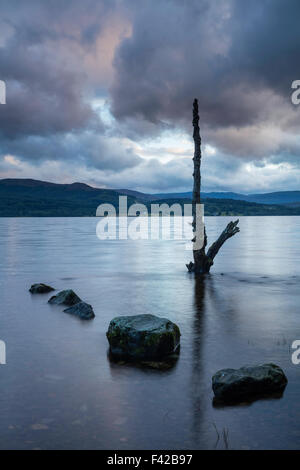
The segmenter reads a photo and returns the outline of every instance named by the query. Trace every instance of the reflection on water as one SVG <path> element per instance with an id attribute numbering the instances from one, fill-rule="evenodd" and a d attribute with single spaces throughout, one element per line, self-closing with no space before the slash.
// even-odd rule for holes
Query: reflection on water
<path id="1" fill-rule="evenodd" d="M 296 339 L 300 339 L 299 299 L 300 217 L 243 217 L 240 222 L 241 232 L 223 247 L 209 276 L 202 278 L 187 274 L 185 265 L 191 258 L 191 253 L 185 250 L 185 240 L 118 240 L 100 241 L 95 234 L 96 218 L 47 219 L 0 219 L 0 239 L 1 339 L 7 344 L 7 365 L 0 366 L 1 382 L 0 411 L 0 447 L 25 449 L 38 448 L 174 449 L 215 448 L 259 449 L 264 448 L 298 448 L 300 436 L 300 411 L 298 401 L 300 381 L 300 366 L 292 365 L 290 345 Z M 149 313 L 170 318 L 179 325 L 182 334 L 180 356 L 175 366 L 169 370 L 135 367 L 109 361 L 105 333 L 112 316 Z M 210 379 L 218 369 L 272 361 L 279 364 L 285 371 L 289 381 L 282 398 L 259 400 L 239 406 L 214 407 Z M 59 289 L 73 288 L 80 297 L 93 305 L 96 317 L 92 322 L 84 322 L 63 313 L 60 307 L 53 308 L 47 303 L 48 295 L 34 296 L 28 293 L 29 286 L 36 282 L 45 282 Z M 227 223 L 227 218 L 219 217 L 206 219 L 209 239 L 213 240 Z"/>
<path id="2" fill-rule="evenodd" d="M 193 326 L 192 349 L 192 370 L 190 392 L 192 407 L 192 415 L 193 419 L 192 428 L 193 441 L 195 442 L 195 446 L 198 447 L 202 436 L 201 429 L 203 411 L 202 409 L 205 405 L 201 396 L 202 381 L 201 372 L 203 368 L 203 361 L 202 352 L 203 338 L 205 335 L 205 311 L 204 306 L 206 290 L 205 290 L 207 283 L 207 277 L 199 276 L 194 276 L 194 313 Z"/>

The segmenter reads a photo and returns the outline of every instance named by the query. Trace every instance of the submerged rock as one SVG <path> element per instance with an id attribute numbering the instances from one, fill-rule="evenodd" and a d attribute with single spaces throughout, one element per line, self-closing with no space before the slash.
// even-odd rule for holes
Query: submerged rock
<path id="1" fill-rule="evenodd" d="M 111 321 L 107 332 L 107 336 L 110 346 L 110 351 L 112 355 L 118 358 L 125 358 L 137 361 L 145 361 L 160 360 L 175 352 L 179 346 L 180 340 L 180 331 L 178 326 L 166 318 L 161 318 L 148 314 L 141 314 L 143 315 L 116 317 Z"/>
<path id="2" fill-rule="evenodd" d="M 75 315 L 81 318 L 82 319 L 91 319 L 95 317 L 95 315 L 93 309 L 91 305 L 81 301 L 72 306 L 66 309 L 62 310 L 67 313 Z"/>
<path id="3" fill-rule="evenodd" d="M 143 367 L 144 367 L 161 371 L 166 371 L 173 368 L 176 364 L 179 356 L 178 354 L 174 354 L 171 356 L 169 356 L 163 360 L 159 361 L 141 361 L 139 364 Z"/>
<path id="4" fill-rule="evenodd" d="M 158 360 L 135 360 L 131 358 L 123 358 L 117 357 L 112 354 L 110 350 L 108 355 L 111 365 L 144 368 L 142 369 L 152 369 L 160 371 L 167 371 L 174 368 L 177 363 L 179 356 L 179 348 L 177 348 L 176 352 L 172 354 Z"/>
<path id="5" fill-rule="evenodd" d="M 251 366 L 246 366 L 239 369 L 224 369 L 217 372 L 212 379 L 212 387 L 216 398 L 223 401 L 235 401 L 241 399 L 250 398 L 254 396 L 264 396 L 283 391 L 287 383 L 287 379 L 282 369 L 277 365 L 271 363 L 269 364 Z"/>
<path id="6" fill-rule="evenodd" d="M 31 294 L 42 293 L 46 293 L 56 290 L 50 286 L 47 285 L 42 283 L 37 283 L 35 284 L 34 284 L 30 287 L 29 292 L 33 293 Z"/>
<path id="7" fill-rule="evenodd" d="M 81 302 L 81 300 L 75 293 L 71 288 L 67 290 L 60 291 L 57 295 L 51 297 L 48 301 L 51 304 L 55 304 L 59 305 L 61 304 L 69 306 L 72 306 L 80 302 Z"/>

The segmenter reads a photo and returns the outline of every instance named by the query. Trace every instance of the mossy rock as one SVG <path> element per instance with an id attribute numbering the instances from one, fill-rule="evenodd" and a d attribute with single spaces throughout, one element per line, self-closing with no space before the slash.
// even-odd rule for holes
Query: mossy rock
<path id="1" fill-rule="evenodd" d="M 51 297 L 48 301 L 48 303 L 52 304 L 72 306 L 80 302 L 81 302 L 81 300 L 71 288 L 67 290 L 60 291 L 57 295 Z"/>
<path id="2" fill-rule="evenodd" d="M 107 332 L 107 336 L 110 346 L 110 352 L 114 357 L 122 359 L 130 359 L 136 361 L 152 361 L 162 360 L 177 351 L 180 343 L 180 331 L 178 326 L 174 323 L 167 319 L 148 314 L 141 315 L 116 317 L 111 321 Z"/>
<path id="3" fill-rule="evenodd" d="M 282 369 L 277 364 L 266 364 L 242 367 L 239 369 L 222 369 L 215 374 L 212 379 L 212 386 L 216 399 L 223 401 L 237 401 L 241 399 L 247 399 L 254 396 L 257 398 L 260 396 L 264 397 L 279 392 L 283 391 L 287 383 L 287 379 Z"/>
<path id="4" fill-rule="evenodd" d="M 89 320 L 94 318 L 95 316 L 93 309 L 91 305 L 86 303 L 87 302 L 79 302 L 74 305 L 63 310 L 66 314 L 67 313 L 77 316 L 82 319 L 85 320 Z"/>
<path id="5" fill-rule="evenodd" d="M 32 294 L 39 294 L 48 293 L 55 290 L 54 288 L 43 283 L 36 283 L 31 286 L 29 290 Z"/>

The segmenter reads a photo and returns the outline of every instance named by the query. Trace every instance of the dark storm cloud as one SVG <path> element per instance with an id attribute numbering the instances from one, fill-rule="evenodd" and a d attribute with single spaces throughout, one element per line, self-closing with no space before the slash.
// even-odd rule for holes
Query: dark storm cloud
<path id="1" fill-rule="evenodd" d="M 133 150 L 125 145 L 121 147 L 111 139 L 105 137 L 105 127 L 91 106 L 90 99 L 94 94 L 91 85 L 94 79 L 82 62 L 86 51 L 94 52 L 95 42 L 107 24 L 107 16 L 114 8 L 117 2 L 110 0 L 98 2 L 92 0 L 65 2 L 58 1 L 44 2 L 35 0 L 22 3 L 18 2 L 2 2 L 1 7 L 3 14 L 1 18 L 2 34 L 0 33 L 0 61 L 1 79 L 6 80 L 7 92 L 7 105 L 0 107 L 0 150 L 2 155 L 13 155 L 21 162 L 28 162 L 39 167 L 46 161 L 61 161 L 96 169 L 100 168 L 112 172 L 132 167 L 140 163 L 140 159 Z M 101 62 L 99 66 L 101 72 Z"/>
<path id="2" fill-rule="evenodd" d="M 142 160 L 132 149 L 125 145 L 120 148 L 112 139 L 108 139 L 102 135 L 96 135 L 94 132 L 88 131 L 82 133 L 58 135 L 48 138 L 48 136 L 27 136 L 22 138 L 11 140 L 2 140 L 1 145 L 2 154 L 12 154 L 20 160 L 30 162 L 36 165 L 40 165 L 46 161 L 62 161 L 72 166 L 81 165 L 97 169 L 109 170 L 113 172 L 121 171 L 125 168 L 131 168 L 139 164 Z"/>
<path id="3" fill-rule="evenodd" d="M 23 3 L 16 1 L 1 2 L 2 23 L 11 29 L 4 47 L 0 48 L 0 69 L 9 86 L 10 106 L 5 115 L 1 109 L 0 122 L 1 132 L 12 137 L 19 134 L 39 134 L 63 132 L 95 124 L 96 118 L 85 98 L 88 91 L 87 82 L 93 81 L 90 72 L 83 69 L 74 49 L 76 45 L 88 50 L 93 49 L 101 30 L 109 24 L 109 14 L 118 11 L 131 22 L 132 35 L 121 42 L 114 59 L 115 79 L 111 92 L 114 115 L 118 118 L 135 118 L 136 122 L 130 121 L 130 134 L 150 133 L 167 125 L 189 123 L 191 102 L 195 95 L 199 97 L 202 121 L 208 127 L 244 126 L 265 119 L 264 113 L 268 103 L 262 100 L 259 91 L 270 90 L 281 94 L 288 102 L 291 81 L 300 75 L 298 56 L 300 41 L 298 22 L 300 7 L 298 0 L 291 0 L 287 3 L 282 0 L 265 0 L 246 2 L 239 0 L 164 0 L 159 2 L 127 0 L 88 0 L 84 2 L 77 0 L 71 2 L 31 0 Z"/>
<path id="4" fill-rule="evenodd" d="M 299 58 L 300 36 L 298 19 L 300 15 L 300 3 L 296 0 L 263 0 L 259 2 L 243 2 L 234 0 L 232 11 L 232 31 L 233 39 L 231 51 L 235 66 L 234 71 L 241 69 L 248 79 L 258 81 L 281 93 L 285 96 L 289 91 L 291 83 L 295 78 L 300 76 L 300 63 Z"/>
<path id="5" fill-rule="evenodd" d="M 79 48 L 94 41 L 105 23 L 106 15 L 115 4 L 114 0 L 97 2 L 89 0 L 82 2 L 75 0 L 71 2 L 52 1 L 46 2 L 33 0 L 24 2 L 8 1 L 1 2 L 1 23 L 4 33 L 0 34 L 3 43 L 0 49 L 0 63 L 1 79 L 7 82 L 7 107 L 0 109 L 0 133 L 6 137 L 14 138 L 20 135 L 47 135 L 81 129 L 85 127 L 101 125 L 87 100 L 87 72 L 81 64 L 82 52 Z M 78 56 L 75 54 L 78 47 Z"/>
<path id="6" fill-rule="evenodd" d="M 116 77 L 112 92 L 114 114 L 119 118 L 135 117 L 159 124 L 160 119 L 175 122 L 190 121 L 191 102 L 196 95 L 199 99 L 202 123 L 211 128 L 234 126 L 240 127 L 266 120 L 272 123 L 272 115 L 265 117 L 265 108 L 270 108 L 268 100 L 272 98 L 267 92 L 262 96 L 266 90 L 279 95 L 285 100 L 290 113 L 299 120 L 299 112 L 296 116 L 289 101 L 291 82 L 300 76 L 300 63 L 299 59 L 300 39 L 299 21 L 300 5 L 299 0 L 264 0 L 247 2 L 239 0 L 182 1 L 170 0 L 159 2 L 145 0 L 138 3 L 134 2 L 132 36 L 122 42 L 115 57 Z"/>
<path id="7" fill-rule="evenodd" d="M 255 190 L 254 184 L 269 190 L 275 180 L 277 187 L 293 180 L 292 171 L 299 168 L 300 142 L 298 136 L 300 109 L 290 104 L 291 82 L 300 78 L 300 36 L 298 22 L 300 11 L 299 0 L 178 0 L 26 0 L 2 0 L 0 7 L 0 78 L 7 82 L 7 105 L 0 107 L 0 153 L 2 174 L 58 178 L 72 178 L 115 187 L 120 186 L 158 191 L 189 189 L 192 170 L 190 158 L 180 158 L 186 151 L 176 153 L 172 159 L 164 160 L 147 149 L 147 140 L 179 128 L 191 131 L 191 105 L 194 97 L 199 97 L 203 143 L 211 145 L 216 153 L 204 158 L 203 171 L 206 189 L 231 189 L 226 178 L 237 191 L 241 184 L 250 191 Z M 116 120 L 104 116 L 96 110 L 97 102 L 108 102 Z M 277 168 L 285 175 L 281 182 L 270 174 Z M 176 140 L 171 147 L 182 146 Z"/>

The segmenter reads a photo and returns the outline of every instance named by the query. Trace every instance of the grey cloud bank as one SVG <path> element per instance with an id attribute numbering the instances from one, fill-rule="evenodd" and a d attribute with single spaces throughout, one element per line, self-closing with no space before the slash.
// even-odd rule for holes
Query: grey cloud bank
<path id="1" fill-rule="evenodd" d="M 300 77 L 300 64 L 299 60 L 300 36 L 298 24 L 300 5 L 297 0 L 254 0 L 248 3 L 237 0 L 164 0 L 160 1 L 94 0 L 68 2 L 28 0 L 26 4 L 14 1 L 1 2 L 0 49 L 0 79 L 7 83 L 7 104 L 0 107 L 0 177 L 33 177 L 60 182 L 77 180 L 105 187 L 124 187 L 154 192 L 190 190 L 191 184 L 192 162 L 191 127 L 191 104 L 194 97 L 199 99 L 203 143 L 207 145 L 203 162 L 204 190 L 231 190 L 245 192 L 298 189 L 300 181 L 300 139 L 298 135 L 300 120 L 300 107 L 293 106 L 290 99 L 292 82 Z"/>

